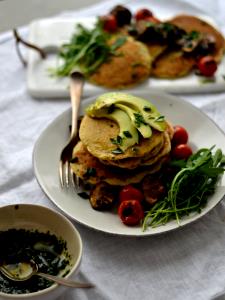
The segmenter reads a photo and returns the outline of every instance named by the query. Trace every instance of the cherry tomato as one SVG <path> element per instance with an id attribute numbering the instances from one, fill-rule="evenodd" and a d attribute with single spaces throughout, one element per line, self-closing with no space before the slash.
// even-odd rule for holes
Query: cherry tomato
<path id="1" fill-rule="evenodd" d="M 103 28 L 105 31 L 112 32 L 116 31 L 118 26 L 117 25 L 117 21 L 115 16 L 111 14 L 107 14 L 109 15 L 103 16 L 101 18 L 102 23 L 103 21 Z"/>
<path id="2" fill-rule="evenodd" d="M 172 150 L 172 157 L 176 159 L 183 159 L 185 160 L 189 158 L 192 154 L 193 153 L 191 147 L 186 144 L 179 144 L 175 146 Z"/>
<path id="3" fill-rule="evenodd" d="M 135 17 L 136 21 L 143 20 L 144 20 L 149 17 L 152 17 L 153 15 L 153 13 L 148 9 L 142 8 L 144 9 L 139 9 L 136 13 L 134 17 Z"/>
<path id="4" fill-rule="evenodd" d="M 161 23 L 161 21 L 155 17 L 154 16 L 150 16 L 146 18 L 143 20 L 148 21 L 154 23 Z"/>
<path id="5" fill-rule="evenodd" d="M 125 185 L 121 190 L 119 194 L 119 201 L 122 202 L 126 200 L 131 200 L 129 199 L 138 200 L 140 203 L 144 198 L 143 193 L 138 189 L 134 187 L 131 185 Z"/>
<path id="6" fill-rule="evenodd" d="M 142 220 L 144 216 L 144 212 L 142 206 L 138 200 L 126 200 L 122 202 L 121 202 L 118 209 L 118 213 L 120 218 L 125 225 L 133 226 L 139 224 L 141 220 Z"/>
<path id="7" fill-rule="evenodd" d="M 182 144 L 186 144 L 188 140 L 188 134 L 186 129 L 181 126 L 177 125 L 175 126 L 174 127 L 174 134 L 172 140 L 172 144 L 175 145 Z"/>
<path id="8" fill-rule="evenodd" d="M 208 77 L 213 76 L 217 69 L 217 64 L 215 60 L 212 56 L 208 55 L 210 56 L 205 56 L 201 58 L 200 59 L 197 64 L 197 66 L 201 74 Z"/>

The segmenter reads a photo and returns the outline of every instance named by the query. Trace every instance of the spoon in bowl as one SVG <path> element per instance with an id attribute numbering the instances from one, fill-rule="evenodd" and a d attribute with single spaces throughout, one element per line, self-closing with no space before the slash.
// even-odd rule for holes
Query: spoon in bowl
<path id="1" fill-rule="evenodd" d="M 24 262 L 13 264 L 0 265 L 0 271 L 9 279 L 13 281 L 25 281 L 29 279 L 33 276 L 36 275 L 65 286 L 77 288 L 91 288 L 95 286 L 93 284 L 87 283 L 76 282 L 68 279 L 59 277 L 44 273 L 38 271 L 38 265 L 32 260 L 28 262 Z"/>

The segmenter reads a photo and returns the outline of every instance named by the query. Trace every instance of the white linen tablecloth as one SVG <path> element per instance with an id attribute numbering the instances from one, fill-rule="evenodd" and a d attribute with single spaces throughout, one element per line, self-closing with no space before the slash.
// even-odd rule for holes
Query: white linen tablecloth
<path id="1" fill-rule="evenodd" d="M 59 299 L 70 300 L 74 299 L 85 300 L 119 300 L 130 299 L 145 300 L 150 299 L 163 300 L 222 299 L 225 292 L 225 203 L 223 201 L 206 216 L 185 228 L 157 236 L 142 238 L 133 238 L 114 236 L 92 230 L 74 222 L 80 233 L 84 244 L 82 264 L 77 279 L 91 281 L 96 285 L 96 289 L 70 289 Z M 35 203 L 57 209 L 41 190 L 35 178 L 32 167 L 32 153 L 34 144 L 41 133 L 50 122 L 70 106 L 70 101 L 66 100 L 40 100 L 31 98 L 26 89 L 26 72 L 19 60 L 15 50 L 14 42 L 11 32 L 0 35 L 0 134 L 1 138 L 0 155 L 0 206 L 16 203 Z M 208 95 L 186 95 L 181 97 L 200 108 L 208 115 L 224 130 L 225 126 L 225 93 Z M 225 2 L 222 0 L 176 1 L 176 4 L 180 10 L 190 10 L 190 2 L 196 9 L 201 9 L 215 19 L 225 35 Z M 99 15 L 119 2 L 112 0 L 102 2 L 92 7 L 75 12 L 65 12 L 62 16 Z M 166 1 L 127 1 L 123 0 L 118 3 L 127 5 L 133 9 L 148 6 L 154 9 L 154 5 L 162 3 L 162 9 Z M 20 32 L 26 37 L 28 28 L 24 27 Z M 175 3 L 171 0 L 171 5 Z"/>

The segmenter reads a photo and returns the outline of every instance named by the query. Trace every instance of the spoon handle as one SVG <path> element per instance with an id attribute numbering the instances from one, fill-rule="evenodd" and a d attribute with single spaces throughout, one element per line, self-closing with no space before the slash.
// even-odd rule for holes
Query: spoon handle
<path id="1" fill-rule="evenodd" d="M 40 276 L 49 280 L 56 282 L 56 283 L 70 287 L 79 288 L 90 288 L 94 287 L 94 285 L 90 283 L 86 283 L 76 282 L 65 278 L 61 278 L 57 276 L 49 275 L 51 274 L 46 274 L 38 272 L 36 275 Z"/>

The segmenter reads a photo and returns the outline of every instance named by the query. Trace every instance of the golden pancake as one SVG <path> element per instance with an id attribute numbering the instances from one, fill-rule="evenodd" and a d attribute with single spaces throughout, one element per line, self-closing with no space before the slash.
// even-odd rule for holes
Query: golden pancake
<path id="1" fill-rule="evenodd" d="M 90 76 L 88 80 L 93 83 L 99 85 L 104 86 L 108 88 L 123 88 L 131 86 L 143 81 L 148 78 L 151 68 L 151 64 L 152 60 L 147 48 L 143 43 L 136 41 L 132 38 L 129 37 L 125 43 L 115 51 L 115 55 L 111 57 L 108 61 L 104 62 L 94 74 Z"/>
<path id="2" fill-rule="evenodd" d="M 221 33 L 216 30 L 213 26 L 201 19 L 194 16 L 186 15 L 178 15 L 172 19 L 168 21 L 168 22 L 173 24 L 185 30 L 186 32 L 197 31 L 204 34 L 209 35 L 214 37 L 215 41 L 215 49 L 213 53 L 212 54 L 218 63 L 221 59 L 224 53 L 225 47 L 225 42 L 224 38 Z"/>
<path id="3" fill-rule="evenodd" d="M 153 61 L 154 62 L 158 56 L 162 54 L 167 48 L 167 45 L 153 44 L 147 43 L 146 45 L 151 56 Z"/>
<path id="4" fill-rule="evenodd" d="M 164 133 L 152 129 L 152 136 L 147 139 L 140 137 L 139 143 L 133 146 L 128 148 L 125 152 L 120 154 L 115 154 L 111 152 L 118 146 L 112 143 L 111 139 L 115 139 L 119 133 L 119 127 L 116 122 L 105 118 L 98 119 L 89 117 L 90 116 L 85 115 L 81 123 L 79 133 L 80 138 L 83 143 L 89 152 L 94 156 L 102 160 L 118 160 L 126 158 L 135 157 L 142 157 L 151 152 L 157 145 L 161 144 L 164 138 Z"/>
<path id="5" fill-rule="evenodd" d="M 104 164 L 114 166 L 121 168 L 133 169 L 136 168 L 141 165 L 143 158 L 141 157 L 133 157 L 129 158 L 130 157 L 118 160 L 99 160 Z M 164 138 L 161 143 L 154 148 L 147 156 L 150 157 L 155 157 L 164 146 Z"/>
<path id="6" fill-rule="evenodd" d="M 171 143 L 169 135 L 166 131 L 165 134 L 165 139 L 164 144 L 162 148 L 159 152 L 159 153 L 152 157 L 148 157 L 146 158 L 144 157 L 141 161 L 141 165 L 145 165 L 149 166 L 154 164 L 158 162 L 161 158 L 167 155 L 171 150 Z"/>
<path id="7" fill-rule="evenodd" d="M 150 153 L 143 157 L 135 158 L 128 158 L 119 160 L 115 160 L 111 161 L 110 160 L 106 161 L 105 160 L 101 160 L 102 163 L 105 164 L 118 167 L 121 168 L 133 169 L 144 165 L 148 166 L 152 165 L 156 163 L 163 157 L 168 154 L 171 150 L 171 146 L 170 137 L 169 135 L 166 131 L 164 134 L 164 140 L 161 146 L 157 147 L 150 152 Z"/>
<path id="8" fill-rule="evenodd" d="M 195 64 L 195 60 L 193 57 L 185 55 L 182 51 L 166 51 L 166 52 L 159 56 L 154 62 L 151 75 L 156 77 L 159 78 L 166 78 L 171 79 L 181 77 L 187 75 L 193 68 Z"/>
<path id="9" fill-rule="evenodd" d="M 112 185 L 120 185 L 122 186 L 127 184 L 136 183 L 140 182 L 147 174 L 152 174 L 160 170 L 161 166 L 167 159 L 167 157 L 163 157 L 160 161 L 150 167 L 137 168 L 133 170 L 127 170 L 114 167 L 110 167 L 101 163 L 98 159 L 90 154 L 81 142 L 78 142 L 74 149 L 73 154 L 73 159 L 70 164 L 72 169 L 75 174 L 85 181 L 85 183 L 95 184 L 103 181 L 108 183 Z"/>

